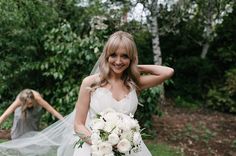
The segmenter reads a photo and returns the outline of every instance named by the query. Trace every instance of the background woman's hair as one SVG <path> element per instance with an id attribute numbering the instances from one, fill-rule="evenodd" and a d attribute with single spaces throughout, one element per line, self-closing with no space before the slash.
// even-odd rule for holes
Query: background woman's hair
<path id="1" fill-rule="evenodd" d="M 21 117 L 23 117 L 25 119 L 27 115 L 27 108 L 28 108 L 27 104 L 27 100 L 30 100 L 28 99 L 32 100 L 33 104 L 33 108 L 35 105 L 35 103 L 33 91 L 30 89 L 24 89 L 24 90 L 20 92 L 19 97 L 19 98 L 21 102 Z"/>
<path id="2" fill-rule="evenodd" d="M 124 83 L 128 88 L 133 87 L 135 87 L 138 91 L 139 89 L 139 80 L 140 74 L 137 67 L 138 61 L 138 54 L 136 46 L 134 41 L 132 35 L 126 32 L 120 31 L 118 31 L 111 35 L 106 43 L 104 47 L 103 52 L 101 55 L 99 66 L 100 74 L 100 80 L 92 84 L 90 88 L 95 89 L 99 87 L 104 86 L 108 83 L 109 83 L 108 78 L 109 78 L 110 70 L 108 60 L 109 57 L 116 52 L 118 48 L 122 47 L 125 49 L 130 60 L 130 64 L 129 66 L 124 72 L 122 79 Z"/>

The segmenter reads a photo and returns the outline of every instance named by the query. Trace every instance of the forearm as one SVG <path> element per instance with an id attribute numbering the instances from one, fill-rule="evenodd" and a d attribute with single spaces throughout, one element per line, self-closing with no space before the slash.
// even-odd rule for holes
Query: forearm
<path id="1" fill-rule="evenodd" d="M 35 98 L 37 102 L 37 103 L 43 107 L 54 116 L 59 119 L 62 120 L 65 118 L 58 112 L 46 101 L 39 95 L 37 94 Z"/>
<path id="2" fill-rule="evenodd" d="M 174 71 L 172 68 L 164 66 L 156 65 L 138 65 L 138 70 L 139 68 L 140 73 L 143 73 L 155 75 L 165 75 L 169 77 L 171 77 Z"/>
<path id="3" fill-rule="evenodd" d="M 5 111 L 1 116 L 0 119 L 0 124 L 4 122 L 7 118 L 16 108 L 17 107 L 20 105 L 18 100 L 15 100 Z"/>
<path id="4" fill-rule="evenodd" d="M 63 120 L 64 118 L 60 113 L 55 110 L 53 111 L 53 115 L 59 119 L 59 120 Z"/>
<path id="5" fill-rule="evenodd" d="M 5 117 L 4 119 L 3 114 L 0 118 L 0 125 L 5 121 Z"/>
<path id="6" fill-rule="evenodd" d="M 6 120 L 9 115 L 10 115 L 9 110 L 7 110 L 1 115 L 0 120 L 0 125 Z"/>

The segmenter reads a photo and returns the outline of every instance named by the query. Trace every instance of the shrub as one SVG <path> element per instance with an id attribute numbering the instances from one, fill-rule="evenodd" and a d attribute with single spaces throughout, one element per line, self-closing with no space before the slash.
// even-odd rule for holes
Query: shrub
<path id="1" fill-rule="evenodd" d="M 235 78 L 236 72 L 236 67 L 225 72 L 225 83 L 221 85 L 217 86 L 215 86 L 208 91 L 207 96 L 207 106 L 216 110 L 227 112 L 236 113 L 236 76 Z"/>

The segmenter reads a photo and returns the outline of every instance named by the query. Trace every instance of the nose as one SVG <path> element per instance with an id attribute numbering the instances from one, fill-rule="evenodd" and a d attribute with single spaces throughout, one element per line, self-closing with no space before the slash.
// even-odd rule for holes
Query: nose
<path id="1" fill-rule="evenodd" d="M 115 62 L 116 64 L 120 64 L 121 62 L 121 58 L 119 57 L 118 56 Z"/>

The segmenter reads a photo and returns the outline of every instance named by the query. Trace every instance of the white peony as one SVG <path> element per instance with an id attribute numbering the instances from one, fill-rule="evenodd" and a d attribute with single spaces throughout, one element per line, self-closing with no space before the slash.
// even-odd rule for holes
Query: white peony
<path id="1" fill-rule="evenodd" d="M 111 122 L 106 122 L 106 123 L 103 129 L 104 130 L 107 132 L 111 132 L 114 128 L 115 130 L 116 124 L 112 122 Z"/>
<path id="2" fill-rule="evenodd" d="M 101 142 L 102 141 L 98 133 L 92 133 L 91 137 L 91 141 L 93 145 L 95 145 Z"/>
<path id="3" fill-rule="evenodd" d="M 142 140 L 140 132 L 140 128 L 138 122 L 138 121 L 133 118 L 132 114 L 128 115 L 123 113 L 116 112 L 112 109 L 106 109 L 106 110 L 100 113 L 96 118 L 92 120 L 91 125 L 92 131 L 91 140 L 92 144 L 91 149 L 92 156 L 114 156 L 114 151 L 115 151 L 120 154 L 126 154 L 132 150 L 134 151 L 138 151 L 140 147 L 139 147 Z"/>
<path id="4" fill-rule="evenodd" d="M 129 141 L 133 141 L 133 131 L 125 131 L 121 134 L 120 138 L 123 139 L 127 139 Z"/>
<path id="5" fill-rule="evenodd" d="M 106 156 L 115 156 L 113 152 L 111 153 L 104 155 Z"/>
<path id="6" fill-rule="evenodd" d="M 116 145 L 119 141 L 119 136 L 117 134 L 113 133 L 111 133 L 108 137 L 108 143 L 109 141 L 112 145 Z"/>
<path id="7" fill-rule="evenodd" d="M 106 142 L 100 142 L 102 143 L 98 144 L 98 148 L 100 152 L 104 155 L 112 153 L 112 145 L 110 143 Z"/>
<path id="8" fill-rule="evenodd" d="M 91 156 L 103 156 L 102 152 L 97 151 L 95 152 L 90 153 L 93 155 Z"/>
<path id="9" fill-rule="evenodd" d="M 103 129 L 105 125 L 104 121 L 101 119 L 94 119 L 92 122 L 92 129 L 95 130 Z"/>
<path id="10" fill-rule="evenodd" d="M 117 125 L 115 129 L 113 129 L 112 133 L 114 133 L 118 135 L 120 135 L 122 131 Z"/>
<path id="11" fill-rule="evenodd" d="M 131 128 L 132 124 L 133 119 L 132 121 L 131 118 L 127 116 L 124 116 L 124 117 L 121 124 L 119 124 L 120 128 L 124 131 L 130 131 L 132 127 Z"/>
<path id="12" fill-rule="evenodd" d="M 140 127 L 139 126 L 138 121 L 133 119 L 134 120 L 130 120 L 130 128 L 132 129 L 136 129 L 134 130 L 139 131 Z"/>
<path id="13" fill-rule="evenodd" d="M 120 119 L 119 118 L 115 112 L 111 112 L 106 114 L 102 117 L 107 121 L 110 122 L 116 122 Z"/>
<path id="14" fill-rule="evenodd" d="M 129 131 L 130 129 L 129 125 L 126 124 L 128 123 L 122 122 L 124 123 L 120 123 L 117 125 L 119 129 L 121 129 L 123 131 Z"/>
<path id="15" fill-rule="evenodd" d="M 123 139 L 118 143 L 117 147 L 118 151 L 122 153 L 126 153 L 131 150 L 131 144 L 127 139 Z"/>
<path id="16" fill-rule="evenodd" d="M 141 136 L 139 132 L 135 132 L 133 135 L 133 141 L 134 145 L 139 145 L 141 141 Z"/>

